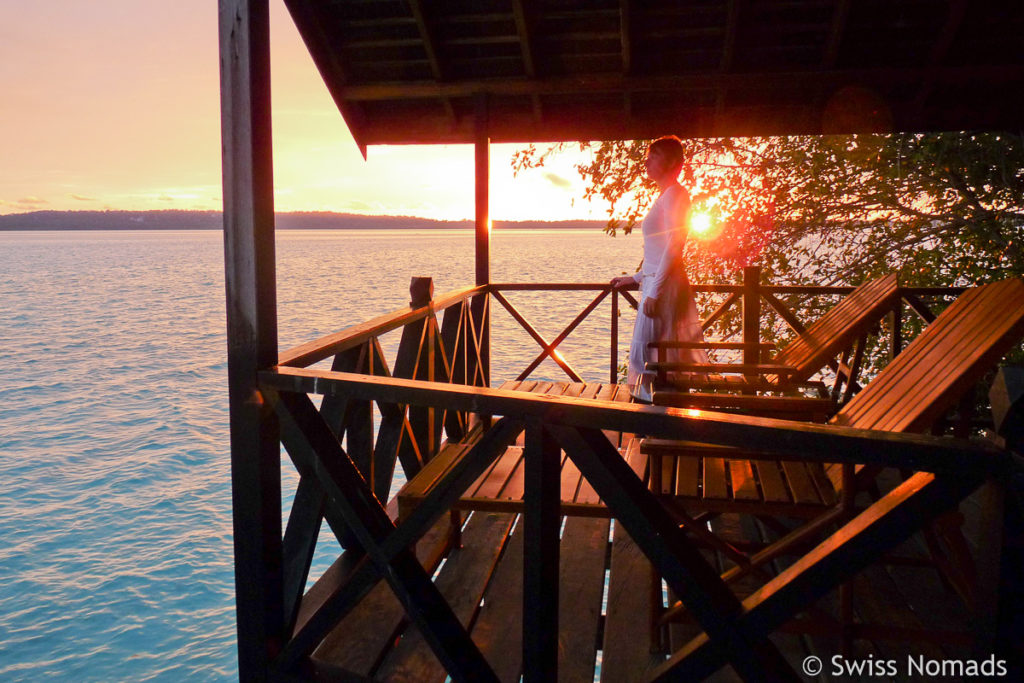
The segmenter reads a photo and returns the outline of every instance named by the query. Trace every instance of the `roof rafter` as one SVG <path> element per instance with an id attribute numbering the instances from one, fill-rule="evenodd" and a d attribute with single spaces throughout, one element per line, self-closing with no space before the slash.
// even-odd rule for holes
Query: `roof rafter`
<path id="1" fill-rule="evenodd" d="M 946 20 L 933 42 L 929 53 L 928 64 L 932 66 L 940 65 L 945 58 L 963 22 L 968 4 L 967 0 L 949 0 Z M 920 112 L 924 107 L 936 84 L 933 79 L 926 79 L 921 85 L 914 98 L 912 106 L 915 112 Z"/>
<path id="2" fill-rule="evenodd" d="M 512 4 L 515 23 L 520 45 L 525 74 L 530 80 L 537 77 L 534 43 L 532 39 L 533 30 L 531 19 L 527 14 L 522 0 L 513 0 Z M 538 120 L 542 117 L 542 112 L 540 98 L 538 94 L 531 95 L 534 118 Z"/>
<path id="3" fill-rule="evenodd" d="M 422 0 L 406 0 L 418 29 L 424 50 L 426 54 L 434 79 L 438 81 L 444 81 L 444 74 L 437 48 L 437 41 L 432 27 L 425 16 Z M 448 117 L 454 123 L 456 114 L 449 98 L 442 98 L 442 104 Z"/>
<path id="4" fill-rule="evenodd" d="M 756 86 L 767 89 L 796 85 L 803 89 L 843 85 L 852 82 L 870 82 L 890 86 L 908 86 L 930 78 L 937 83 L 1020 82 L 1024 77 L 1024 64 L 972 67 L 889 67 L 809 73 L 797 72 L 706 73 L 628 77 L 613 73 L 529 80 L 524 79 L 512 80 L 480 79 L 446 83 L 424 81 L 353 85 L 345 88 L 345 98 L 350 101 L 366 101 L 413 98 L 466 97 L 482 92 L 497 95 L 520 95 L 585 94 L 598 92 L 649 91 L 715 91 L 719 86 L 744 88 Z"/>
<path id="5" fill-rule="evenodd" d="M 727 0 L 726 7 L 726 23 L 723 38 L 722 54 L 719 66 L 720 72 L 727 73 L 732 70 L 734 61 L 741 0 Z M 721 85 L 716 94 L 716 112 L 724 111 L 728 87 Z"/>
<path id="6" fill-rule="evenodd" d="M 845 29 L 850 6 L 849 0 L 836 0 L 834 6 L 828 35 L 823 53 L 821 64 L 821 69 L 830 69 L 834 67 L 837 61 L 840 47 Z"/>

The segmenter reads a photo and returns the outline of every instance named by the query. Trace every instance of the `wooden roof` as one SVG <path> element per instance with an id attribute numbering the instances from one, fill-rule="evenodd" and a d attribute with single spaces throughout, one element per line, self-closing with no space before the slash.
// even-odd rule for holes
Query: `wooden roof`
<path id="1" fill-rule="evenodd" d="M 487 131 L 494 142 L 645 138 L 670 133 L 688 137 L 1021 128 L 1024 108 L 1024 2 L 1017 0 L 405 0 L 285 0 L 290 11 L 358 145 L 473 142 L 474 122 L 481 100 L 487 99 Z"/>

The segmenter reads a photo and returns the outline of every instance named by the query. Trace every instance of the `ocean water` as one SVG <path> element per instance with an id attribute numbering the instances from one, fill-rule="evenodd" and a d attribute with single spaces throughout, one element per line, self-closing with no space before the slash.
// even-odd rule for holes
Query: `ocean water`
<path id="1" fill-rule="evenodd" d="M 0 681 L 74 680 L 79 681 L 228 681 L 237 679 L 230 498 L 222 236 L 217 232 L 0 232 L 0 589 Z M 280 347 L 284 349 L 406 305 L 411 276 L 432 276 L 438 293 L 473 283 L 473 245 L 470 231 L 289 231 L 279 233 L 277 246 Z M 492 280 L 499 282 L 602 282 L 636 267 L 641 253 L 639 236 L 610 238 L 597 231 L 505 231 L 492 237 Z M 605 303 L 559 347 L 586 380 L 606 380 L 609 372 L 609 306 Z M 594 293 L 511 293 L 507 296 L 549 340 L 593 298 Z M 540 350 L 502 309 L 493 314 L 494 381 L 514 377 Z M 316 576 L 334 559 L 326 543 L 313 564 Z M 627 310 L 620 324 L 620 355 L 624 354 L 632 319 Z M 555 379 L 564 375 L 547 360 L 533 377 Z M 296 478 L 285 458 L 283 477 L 286 497 Z M 398 345 L 397 333 L 382 340 L 390 361 Z"/>

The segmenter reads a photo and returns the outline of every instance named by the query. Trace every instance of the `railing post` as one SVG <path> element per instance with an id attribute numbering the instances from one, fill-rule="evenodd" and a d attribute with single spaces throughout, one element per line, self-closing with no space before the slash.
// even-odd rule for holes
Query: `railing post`
<path id="1" fill-rule="evenodd" d="M 560 448 L 537 417 L 527 420 L 525 439 L 524 512 L 523 516 L 524 554 L 522 643 L 523 649 L 523 676 L 525 683 L 536 683 L 557 680 L 558 648 L 560 506 Z"/>
<path id="2" fill-rule="evenodd" d="M 439 428 L 436 421 L 437 413 L 436 408 L 409 405 L 408 410 L 410 426 L 418 448 L 424 463 L 436 453 L 440 438 Z M 419 331 L 419 339 L 415 374 L 414 379 L 429 381 L 436 381 L 436 320 L 431 314 L 418 325 L 412 325 Z M 427 306 L 432 302 L 434 289 L 432 277 L 412 277 L 410 285 L 410 307 L 417 308 Z"/>
<path id="3" fill-rule="evenodd" d="M 901 352 L 903 344 L 902 325 L 902 318 L 903 304 L 902 297 L 895 302 L 893 309 L 889 314 L 889 321 L 892 333 L 890 342 L 889 355 L 890 362 Z"/>
<path id="4" fill-rule="evenodd" d="M 760 334 L 759 330 L 761 302 L 760 297 L 760 282 L 761 268 L 757 266 L 744 267 L 743 274 L 742 323 L 743 343 L 756 344 L 760 342 Z M 760 353 L 757 347 L 751 347 L 743 350 L 743 363 L 748 364 L 756 364 L 760 362 Z"/>
<path id="5" fill-rule="evenodd" d="M 490 284 L 489 264 L 491 221 L 489 211 L 489 142 L 488 103 L 486 94 L 482 93 L 476 95 L 475 108 L 475 274 L 477 286 Z M 480 366 L 482 373 L 484 386 L 490 386 L 490 321 L 489 308 L 486 304 L 488 293 L 474 298 L 473 307 L 477 329 L 480 339 Z"/>
<path id="6" fill-rule="evenodd" d="M 266 404 L 259 389 L 258 372 L 274 366 L 278 361 L 270 81 L 269 7 L 267 0 L 220 0 L 219 7 L 223 205 L 233 526 L 239 666 L 239 678 L 244 681 L 269 679 L 272 659 L 282 647 L 285 629 L 281 513 L 280 428 L 273 410 Z"/>
<path id="7" fill-rule="evenodd" d="M 619 295 L 617 289 L 612 289 L 611 311 L 610 365 L 609 384 L 616 384 L 618 380 L 618 341 Z"/>

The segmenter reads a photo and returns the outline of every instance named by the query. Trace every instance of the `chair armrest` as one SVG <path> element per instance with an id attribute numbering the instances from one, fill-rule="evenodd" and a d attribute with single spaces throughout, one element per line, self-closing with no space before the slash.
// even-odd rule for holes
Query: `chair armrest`
<path id="1" fill-rule="evenodd" d="M 721 342 L 711 341 L 693 342 L 671 341 L 656 341 L 648 343 L 648 348 L 657 349 L 716 349 L 770 351 L 775 349 L 775 345 L 768 343 L 742 342 Z"/>
<path id="2" fill-rule="evenodd" d="M 725 412 L 736 412 L 748 415 L 816 422 L 825 422 L 838 408 L 831 399 L 793 396 L 765 396 L 742 394 L 662 391 L 656 391 L 651 399 L 655 405 Z"/>
<path id="3" fill-rule="evenodd" d="M 645 369 L 655 371 L 660 374 L 676 371 L 683 372 L 711 373 L 728 374 L 754 374 L 788 376 L 796 373 L 796 367 L 778 364 L 717 363 L 698 363 L 700 364 L 673 362 L 648 362 Z"/>

